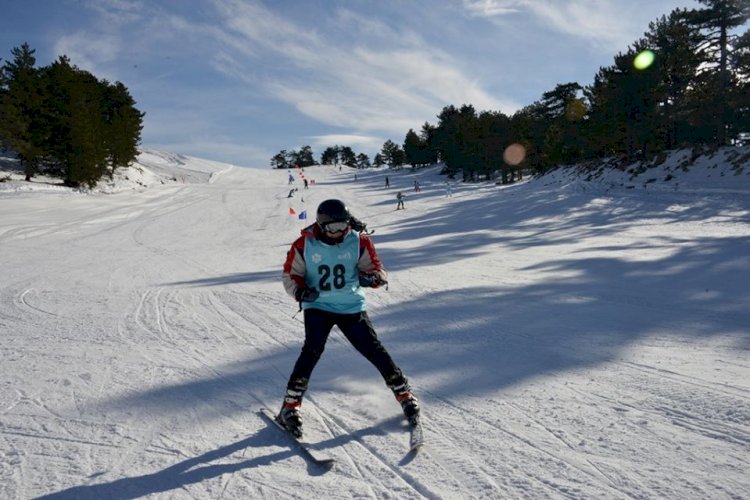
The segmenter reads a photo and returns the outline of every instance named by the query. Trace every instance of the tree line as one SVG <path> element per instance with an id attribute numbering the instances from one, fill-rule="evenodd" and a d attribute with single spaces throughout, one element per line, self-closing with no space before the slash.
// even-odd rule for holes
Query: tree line
<path id="1" fill-rule="evenodd" d="M 314 159 L 312 148 L 308 145 L 303 146 L 299 151 L 295 150 L 290 151 L 282 150 L 271 159 L 271 168 L 286 169 L 294 167 L 305 167 L 315 165 L 344 165 L 354 168 L 366 168 L 387 165 L 391 167 L 399 167 L 407 163 L 405 151 L 398 145 L 388 139 L 383 145 L 381 150 L 371 161 L 368 154 L 362 153 L 355 153 L 351 147 L 337 145 L 328 147 L 322 152 L 319 162 Z"/>
<path id="2" fill-rule="evenodd" d="M 84 185 L 92 188 L 104 176 L 111 178 L 117 168 L 128 166 L 136 157 L 141 136 L 143 113 L 138 110 L 127 88 L 120 81 L 112 84 L 74 66 L 66 56 L 61 56 L 49 66 L 36 68 L 35 51 L 25 44 L 11 50 L 14 60 L 5 62 L 0 69 L 0 147 L 16 152 L 27 180 L 40 173 L 62 179 L 65 185 L 76 187 Z"/>
<path id="3" fill-rule="evenodd" d="M 511 182 L 519 169 L 543 172 L 555 166 L 608 157 L 619 157 L 625 160 L 645 159 L 666 150 L 681 147 L 717 147 L 750 141 L 750 29 L 742 34 L 735 33 L 750 20 L 750 3 L 746 0 L 697 0 L 706 7 L 699 9 L 676 9 L 650 23 L 644 35 L 629 46 L 626 52 L 616 54 L 613 65 L 600 68 L 591 84 L 585 86 L 572 82 L 557 85 L 538 100 L 509 116 L 499 111 L 478 111 L 470 104 L 445 106 L 437 116 L 437 124 L 424 123 L 419 133 L 410 128 L 401 147 L 388 140 L 373 163 L 398 167 L 404 164 L 418 166 L 443 162 L 449 175 L 462 174 L 464 179 L 501 174 L 504 182 Z M 326 150 L 320 160 L 324 165 L 336 161 L 351 166 L 361 166 L 351 149 L 337 146 Z M 520 162 L 504 159 L 505 148 L 512 144 L 521 145 L 525 154 Z M 273 167 L 284 168 L 297 162 L 282 152 Z M 640 53 L 654 58 L 652 64 L 633 65 Z M 312 161 L 311 153 L 305 160 Z"/>

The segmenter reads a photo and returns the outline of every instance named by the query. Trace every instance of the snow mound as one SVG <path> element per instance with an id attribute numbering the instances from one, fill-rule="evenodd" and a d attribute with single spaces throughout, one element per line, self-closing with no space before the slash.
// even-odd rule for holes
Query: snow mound
<path id="1" fill-rule="evenodd" d="M 750 194 L 750 146 L 721 148 L 717 151 L 701 153 L 688 149 L 675 150 L 664 153 L 649 161 L 624 163 L 615 159 L 599 160 L 568 167 L 560 167 L 537 179 L 545 185 L 558 184 L 575 190 L 584 191 L 590 190 L 607 192 L 621 190 L 643 190 L 655 192 L 676 192 L 702 194 L 722 193 L 743 194 Z"/>
<path id="2" fill-rule="evenodd" d="M 66 187 L 60 179 L 40 175 L 36 176 L 30 181 L 25 181 L 23 170 L 15 156 L 9 153 L 0 154 L 0 194 L 24 193 L 40 191 L 62 193 L 109 194 L 131 190 L 138 190 L 161 184 L 182 183 L 211 183 L 222 173 L 230 170 L 234 167 L 228 164 L 148 149 L 143 149 L 134 163 L 128 167 L 117 169 L 112 179 L 104 178 L 92 189 Z"/>

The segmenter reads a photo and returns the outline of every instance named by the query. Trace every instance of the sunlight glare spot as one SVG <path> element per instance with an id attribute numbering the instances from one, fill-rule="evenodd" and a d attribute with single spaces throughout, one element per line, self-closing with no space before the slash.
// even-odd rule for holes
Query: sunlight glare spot
<path id="1" fill-rule="evenodd" d="M 505 162 L 509 165 L 514 166 L 519 165 L 525 159 L 526 153 L 524 146 L 518 143 L 514 143 L 508 146 L 507 146 L 503 154 L 503 158 Z"/>

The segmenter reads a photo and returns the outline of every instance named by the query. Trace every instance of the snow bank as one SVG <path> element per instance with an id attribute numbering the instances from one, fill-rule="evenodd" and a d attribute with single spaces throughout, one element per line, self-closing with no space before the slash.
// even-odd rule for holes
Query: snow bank
<path id="1" fill-rule="evenodd" d="M 671 151 L 646 162 L 636 162 L 624 164 L 614 159 L 586 163 L 575 166 L 558 168 L 540 178 L 544 185 L 559 184 L 579 191 L 592 190 L 608 192 L 615 190 L 639 190 L 669 192 L 690 192 L 698 194 L 717 193 L 750 193 L 750 146 L 733 148 L 723 148 L 718 151 L 701 154 L 685 149 Z"/>
<path id="2" fill-rule="evenodd" d="M 113 179 L 103 178 L 94 189 L 80 188 L 71 188 L 63 185 L 60 179 L 40 175 L 36 176 L 29 182 L 25 181 L 24 173 L 16 157 L 9 153 L 0 154 L 0 195 L 34 192 L 77 193 L 91 194 L 98 193 L 110 194 L 123 191 L 144 189 L 155 185 L 172 184 L 212 183 L 219 175 L 232 169 L 233 165 L 148 149 L 143 149 L 134 163 L 130 167 L 117 169 Z"/>

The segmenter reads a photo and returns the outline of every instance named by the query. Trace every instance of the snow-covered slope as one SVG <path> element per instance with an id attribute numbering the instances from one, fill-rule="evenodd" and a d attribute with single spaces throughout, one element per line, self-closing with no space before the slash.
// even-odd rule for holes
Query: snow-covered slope
<path id="1" fill-rule="evenodd" d="M 78 194 L 83 193 L 90 194 L 105 193 L 109 194 L 129 190 L 139 190 L 158 184 L 183 183 L 198 183 L 213 182 L 217 176 L 234 167 L 223 163 L 154 150 L 144 149 L 130 167 L 116 169 L 113 179 L 103 178 L 94 189 L 74 189 L 63 186 L 61 180 L 44 176 L 34 176 L 31 181 L 26 182 L 21 168 L 16 159 L 9 153 L 0 153 L 0 197 L 4 194 L 37 191 Z"/>
<path id="2" fill-rule="evenodd" d="M 0 182 L 0 442 L 0 497 L 5 498 L 444 498 L 750 498 L 750 197 L 750 164 L 725 155 L 748 154 L 744 149 L 696 160 L 685 172 L 676 152 L 663 167 L 603 172 L 594 167 L 577 176 L 568 169 L 510 186 L 453 184 L 452 197 L 435 169 L 355 172 L 329 167 L 308 168 L 304 174 L 312 185 L 288 198 L 287 172 L 244 169 L 150 150 L 106 192 L 81 193 L 36 183 Z M 389 290 L 368 290 L 371 317 L 384 343 L 409 377 L 423 403 L 427 445 L 418 456 L 407 454 L 407 435 L 397 405 L 376 372 L 338 333 L 332 334 L 302 409 L 313 446 L 339 461 L 329 473 L 307 464 L 282 434 L 256 414 L 263 404 L 276 410 L 304 334 L 294 301 L 284 293 L 278 276 L 287 248 L 320 201 L 340 197 L 376 231 L 373 237 L 390 275 Z M 395 212 L 397 190 L 406 191 L 406 210 Z M 422 192 L 409 190 L 418 178 Z"/>

